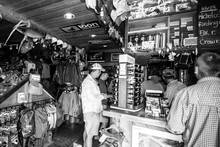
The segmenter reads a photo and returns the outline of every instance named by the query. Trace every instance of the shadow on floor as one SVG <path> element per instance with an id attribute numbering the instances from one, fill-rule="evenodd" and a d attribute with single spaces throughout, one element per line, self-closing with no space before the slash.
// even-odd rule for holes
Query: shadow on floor
<path id="1" fill-rule="evenodd" d="M 53 135 L 53 144 L 52 144 L 48 147 L 73 147 L 73 143 L 75 142 L 82 145 L 83 139 L 83 135 L 84 125 L 82 124 L 68 124 L 64 123 L 58 128 L 57 129 Z"/>

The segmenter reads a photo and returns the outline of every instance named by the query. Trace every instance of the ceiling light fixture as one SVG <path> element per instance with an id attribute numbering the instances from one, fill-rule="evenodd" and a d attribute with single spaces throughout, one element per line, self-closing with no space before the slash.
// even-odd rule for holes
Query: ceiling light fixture
<path id="1" fill-rule="evenodd" d="M 103 45 L 104 48 L 108 47 L 106 46 L 108 45 Z"/>
<path id="2" fill-rule="evenodd" d="M 75 15 L 73 13 L 67 12 L 69 13 L 65 13 L 64 16 L 65 19 L 75 19 Z"/>
<path id="3" fill-rule="evenodd" d="M 94 34 L 91 35 L 92 39 L 93 38 L 97 36 Z"/>

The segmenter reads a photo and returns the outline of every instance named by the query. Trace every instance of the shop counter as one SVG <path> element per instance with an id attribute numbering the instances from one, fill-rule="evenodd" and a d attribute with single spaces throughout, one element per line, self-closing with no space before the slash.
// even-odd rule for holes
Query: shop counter
<path id="1" fill-rule="evenodd" d="M 182 142 L 182 136 L 180 135 L 176 135 L 169 132 L 166 128 L 166 119 L 164 118 L 158 118 L 150 117 L 146 115 L 143 109 L 136 112 L 126 111 L 127 110 L 111 109 L 107 109 L 103 111 L 103 115 L 112 118 L 113 122 L 122 130 L 125 136 L 125 138 L 123 142 L 122 147 L 152 147 L 150 146 L 157 147 L 161 147 L 178 146 L 176 145 Z"/>

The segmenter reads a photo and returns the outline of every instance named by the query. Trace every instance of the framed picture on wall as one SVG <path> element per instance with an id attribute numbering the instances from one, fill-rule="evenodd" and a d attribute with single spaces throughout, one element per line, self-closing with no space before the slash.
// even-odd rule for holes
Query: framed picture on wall
<path id="1" fill-rule="evenodd" d="M 119 57 L 120 53 L 112 53 L 111 56 L 111 61 L 119 61 Z"/>

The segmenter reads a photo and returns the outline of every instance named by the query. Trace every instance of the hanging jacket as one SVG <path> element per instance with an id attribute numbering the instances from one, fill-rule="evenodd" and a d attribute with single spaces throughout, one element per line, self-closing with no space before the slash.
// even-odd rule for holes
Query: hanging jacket
<path id="1" fill-rule="evenodd" d="M 46 79 L 50 78 L 50 66 L 48 64 L 44 63 L 42 65 L 43 69 L 42 70 L 42 79 Z"/>
<path id="2" fill-rule="evenodd" d="M 34 134 L 35 128 L 34 111 L 28 108 L 23 108 L 23 109 L 19 111 L 19 119 L 17 123 L 18 138 L 19 140 L 20 145 L 23 145 L 27 143 L 25 142 L 24 142 L 23 138 L 26 138 L 27 139 Z"/>
<path id="3" fill-rule="evenodd" d="M 63 83 L 64 85 L 63 78 L 64 64 L 59 64 L 56 66 L 56 70 L 53 78 L 55 82 L 56 81 L 58 84 L 62 85 Z"/>
<path id="4" fill-rule="evenodd" d="M 86 3 L 87 8 L 91 8 L 92 9 L 97 13 L 98 13 L 96 9 L 97 4 L 97 0 L 87 0 L 85 1 Z"/>
<path id="5" fill-rule="evenodd" d="M 63 71 L 64 75 L 64 83 L 68 83 L 67 82 L 72 84 L 73 85 L 78 86 L 76 87 L 80 87 L 81 83 L 82 80 L 80 70 L 79 72 L 79 67 L 78 65 L 73 63 L 71 63 L 67 64 L 64 68 L 64 73 Z"/>
<path id="6" fill-rule="evenodd" d="M 36 109 L 35 112 L 35 132 L 34 137 L 37 138 L 43 138 L 46 133 L 48 128 L 47 113 L 45 109 L 41 107 L 40 107 Z"/>
<path id="7" fill-rule="evenodd" d="M 72 63 L 68 63 L 66 64 L 61 64 L 57 65 L 56 71 L 54 77 L 55 81 L 59 84 L 62 85 L 66 83 L 70 83 L 75 86 L 80 87 L 82 80 L 81 74 L 79 68 L 78 64 Z"/>
<path id="8" fill-rule="evenodd" d="M 82 112 L 80 112 L 81 108 L 80 110 L 81 106 L 79 96 L 77 92 L 73 91 L 68 92 L 64 91 L 61 95 L 58 101 L 61 106 L 61 107 L 64 112 L 64 114 L 65 114 L 76 117 Z"/>

